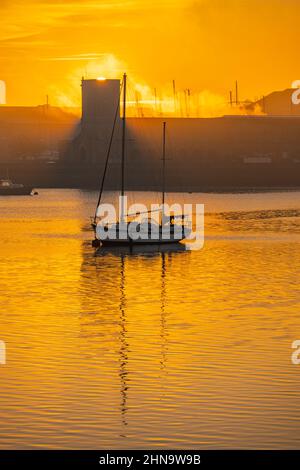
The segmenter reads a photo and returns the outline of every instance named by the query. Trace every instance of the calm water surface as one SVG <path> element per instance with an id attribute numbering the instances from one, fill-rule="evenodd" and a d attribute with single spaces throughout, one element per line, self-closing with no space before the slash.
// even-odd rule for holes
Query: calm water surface
<path id="1" fill-rule="evenodd" d="M 276 448 L 300 448 L 300 366 L 291 365 L 292 342 L 300 337 L 300 196 L 299 192 L 223 195 L 204 194 L 180 195 L 179 200 L 206 204 L 205 245 L 202 251 L 131 254 L 101 251 L 97 257 L 90 245 L 89 218 L 93 213 L 97 193 L 72 190 L 42 190 L 37 198 L 0 198 L 0 337 L 7 345 L 7 366 L 0 366 L 0 448 L 7 448 Z M 151 195 L 140 195 L 140 199 L 149 199 Z"/>

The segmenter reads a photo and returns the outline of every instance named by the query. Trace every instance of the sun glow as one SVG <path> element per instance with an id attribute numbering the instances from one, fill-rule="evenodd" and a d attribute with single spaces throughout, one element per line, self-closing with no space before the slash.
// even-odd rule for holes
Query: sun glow
<path id="1" fill-rule="evenodd" d="M 119 78 L 126 69 L 129 76 L 138 75 L 139 83 L 148 82 L 152 89 L 157 88 L 156 104 L 160 111 L 159 95 L 167 84 L 171 83 L 170 97 L 173 97 L 172 80 L 176 80 L 176 90 L 191 90 L 193 94 L 187 98 L 182 94 L 180 106 L 178 97 L 177 112 L 186 112 L 186 101 L 192 106 L 196 91 L 208 90 L 212 95 L 221 96 L 229 102 L 229 93 L 238 78 L 241 99 L 254 99 L 272 91 L 290 87 L 291 82 L 297 79 L 297 65 L 294 58 L 295 50 L 291 45 L 297 43 L 300 11 L 300 3 L 295 0 L 264 0 L 244 0 L 170 0 L 147 2 L 141 0 L 123 1 L 116 0 L 94 1 L 15 0 L 0 2 L 0 9 L 3 20 L 0 33 L 1 47 L 1 79 L 6 81 L 8 106 L 43 104 L 46 94 L 50 96 L 52 105 L 80 104 L 80 79 L 98 77 Z M 26 69 L 26 81 L 20 71 Z M 245 28 L 244 24 L 252 24 L 253 28 Z M 76 79 L 76 88 L 71 86 Z M 148 98 L 143 92 L 142 99 Z M 26 4 L 26 12 L 21 8 Z"/>

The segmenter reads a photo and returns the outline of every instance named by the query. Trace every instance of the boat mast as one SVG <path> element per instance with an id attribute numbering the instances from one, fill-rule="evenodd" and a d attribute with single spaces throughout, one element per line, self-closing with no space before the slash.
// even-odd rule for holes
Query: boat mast
<path id="1" fill-rule="evenodd" d="M 121 219 L 123 222 L 124 218 L 124 207 L 125 185 L 125 155 L 126 133 L 126 95 L 127 81 L 127 77 L 126 73 L 124 73 L 123 78 L 123 105 L 122 128 L 122 149 L 121 172 L 121 195 L 122 199 L 121 208 Z"/>
<path id="2" fill-rule="evenodd" d="M 165 202 L 165 175 L 166 157 L 166 122 L 163 122 L 163 154 L 162 161 L 163 159 L 162 172 L 162 203 L 164 206 Z"/>
<path id="3" fill-rule="evenodd" d="M 97 213 L 99 206 L 101 202 L 102 196 L 104 189 L 105 180 L 108 167 L 109 159 L 112 147 L 115 130 L 118 117 L 120 113 L 120 102 L 123 84 L 122 83 L 120 90 L 120 94 L 118 95 L 113 125 L 108 148 L 105 161 L 104 169 L 101 181 L 101 185 L 100 189 L 94 217 L 92 224 L 92 226 L 95 230 L 97 223 Z"/>

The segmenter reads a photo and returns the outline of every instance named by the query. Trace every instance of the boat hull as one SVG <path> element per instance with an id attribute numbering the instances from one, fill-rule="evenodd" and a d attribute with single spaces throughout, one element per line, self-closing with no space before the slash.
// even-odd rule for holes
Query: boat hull
<path id="1" fill-rule="evenodd" d="M 143 224 L 136 223 L 136 229 L 138 226 L 142 227 L 137 238 L 133 238 L 128 234 L 128 229 L 125 224 L 125 229 L 118 224 L 111 226 L 112 233 L 105 236 L 103 236 L 103 227 L 97 224 L 95 233 L 97 242 L 95 245 L 99 243 L 103 246 L 129 246 L 151 245 L 155 246 L 173 244 L 179 243 L 189 237 L 191 233 L 191 229 L 187 227 L 181 226 L 175 226 L 173 225 L 169 227 L 169 231 L 164 232 L 161 225 L 156 227 L 156 231 L 152 230 L 155 226 L 146 223 L 143 229 Z M 158 236 L 152 236 L 156 232 Z M 174 229 L 176 228 L 180 231 L 178 232 Z"/>
<path id="2" fill-rule="evenodd" d="M 134 240 L 130 239 L 120 240 L 121 239 L 112 240 L 106 239 L 108 240 L 100 240 L 101 246 L 124 246 L 145 245 L 158 245 L 175 244 L 180 243 L 183 239 L 179 240 L 173 239 L 166 240 L 158 239 L 160 240 L 146 239 L 142 239 Z"/>
<path id="3" fill-rule="evenodd" d="M 29 186 L 23 186 L 25 187 L 15 188 L 0 188 L 0 196 L 14 196 L 31 195 L 32 191 L 33 191 L 33 187 Z"/>

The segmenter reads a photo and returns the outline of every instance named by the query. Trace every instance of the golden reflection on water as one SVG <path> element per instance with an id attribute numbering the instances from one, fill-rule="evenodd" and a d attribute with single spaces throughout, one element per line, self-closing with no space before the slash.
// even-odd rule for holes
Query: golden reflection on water
<path id="1" fill-rule="evenodd" d="M 0 199 L 0 337 L 7 345 L 7 366 L 0 366 L 0 448 L 190 448 L 294 448 L 300 445 L 300 406 L 298 397 L 300 368 L 291 364 L 292 342 L 300 337 L 299 294 L 299 214 L 300 204 L 299 193 L 239 195 L 198 195 L 198 201 L 207 203 L 205 248 L 197 253 L 171 249 L 163 253 L 100 250 L 96 256 L 89 243 L 88 218 L 92 214 L 95 194 L 55 190 L 42 192 L 38 198 L 14 198 L 8 202 Z"/>

